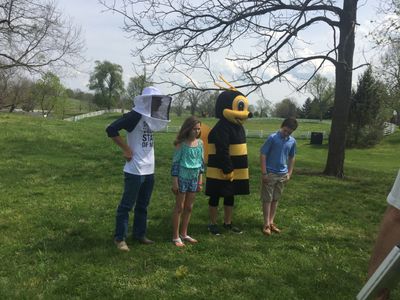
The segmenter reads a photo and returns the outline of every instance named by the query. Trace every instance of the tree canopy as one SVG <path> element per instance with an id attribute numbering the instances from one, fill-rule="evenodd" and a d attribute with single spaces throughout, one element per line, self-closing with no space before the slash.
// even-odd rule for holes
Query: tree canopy
<path id="1" fill-rule="evenodd" d="M 291 78 L 295 77 L 295 70 L 301 67 L 307 74 L 305 81 L 295 87 L 301 89 L 319 69 L 327 62 L 335 66 L 336 88 L 328 155 L 324 173 L 342 178 L 344 174 L 345 132 L 351 95 L 355 30 L 356 24 L 357 0 L 343 0 L 343 7 L 336 6 L 336 2 L 328 0 L 299 0 L 284 2 L 277 0 L 251 1 L 231 0 L 227 1 L 211 0 L 207 1 L 185 0 L 176 2 L 167 0 L 142 1 L 138 0 L 111 1 L 101 0 L 102 5 L 124 16 L 124 31 L 136 39 L 134 54 L 143 56 L 146 62 L 154 66 L 155 70 L 165 66 L 167 72 L 163 72 L 163 81 L 180 85 L 174 74 L 184 75 L 187 80 L 180 87 L 185 88 L 189 82 L 195 88 L 199 88 L 199 81 L 192 78 L 195 70 L 205 71 L 212 81 L 216 81 L 213 73 L 222 71 L 213 69 L 211 57 L 221 50 L 227 60 L 241 70 L 234 78 L 238 83 L 236 88 L 247 88 L 248 94 L 277 79 L 286 80 L 293 84 Z M 328 47 L 315 52 L 300 51 L 313 34 L 307 34 L 315 27 L 332 37 Z"/>
<path id="2" fill-rule="evenodd" d="M 56 9 L 55 1 L 40 0 L 36 1 L 22 0 L 9 0 L 0 2 L 0 69 L 6 69 L 20 67 L 33 71 L 41 70 L 46 67 L 57 67 L 72 66 L 81 60 L 80 53 L 83 47 L 79 29 L 73 26 L 69 21 L 62 17 L 62 13 Z"/>
<path id="3" fill-rule="evenodd" d="M 122 77 L 123 70 L 121 66 L 107 61 L 99 62 L 101 61 L 95 61 L 96 66 L 93 72 L 91 73 L 89 81 L 89 89 L 96 91 L 94 101 L 100 106 L 105 107 L 109 109 L 119 100 L 121 96 L 124 91 L 124 85 Z"/>

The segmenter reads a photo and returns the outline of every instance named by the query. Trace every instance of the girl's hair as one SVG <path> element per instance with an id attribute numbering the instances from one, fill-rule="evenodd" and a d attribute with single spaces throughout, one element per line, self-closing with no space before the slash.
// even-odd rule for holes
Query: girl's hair
<path id="1" fill-rule="evenodd" d="M 176 146 L 179 144 L 180 144 L 186 140 L 189 136 L 191 132 L 191 131 L 197 124 L 201 124 L 200 120 L 198 120 L 195 116 L 191 116 L 186 119 L 182 125 L 173 144 Z M 195 138 L 199 138 L 201 133 L 199 132 L 198 136 Z"/>

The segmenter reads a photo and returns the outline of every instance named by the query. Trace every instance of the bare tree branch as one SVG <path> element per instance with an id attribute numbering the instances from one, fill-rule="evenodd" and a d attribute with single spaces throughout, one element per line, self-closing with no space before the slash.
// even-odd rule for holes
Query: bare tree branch
<path id="1" fill-rule="evenodd" d="M 73 67 L 82 62 L 83 60 L 80 54 L 84 46 L 81 38 L 80 29 L 73 26 L 70 22 L 63 18 L 61 12 L 57 10 L 54 1 L 46 0 L 39 1 L 23 0 L 12 0 L 0 5 L 0 69 L 6 69 L 18 67 L 26 69 L 30 71 L 44 71 L 45 67 L 59 68 L 62 67 Z"/>

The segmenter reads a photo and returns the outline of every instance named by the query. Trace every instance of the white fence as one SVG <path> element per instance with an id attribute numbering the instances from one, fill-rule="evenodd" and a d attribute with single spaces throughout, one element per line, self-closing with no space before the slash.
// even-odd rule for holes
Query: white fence
<path id="1" fill-rule="evenodd" d="M 246 137 L 265 138 L 266 138 L 272 133 L 276 132 L 276 129 L 275 131 L 257 130 L 251 130 L 245 129 Z M 296 131 L 291 135 L 293 136 L 297 139 L 310 139 L 311 137 L 311 131 Z M 180 130 L 180 126 L 167 126 L 164 131 L 165 132 L 171 132 L 176 133 Z M 324 137 L 327 137 L 327 132 L 325 131 L 321 131 Z"/>
<path id="2" fill-rule="evenodd" d="M 71 121 L 77 121 L 85 118 L 97 116 L 107 113 L 123 113 L 122 109 L 113 109 L 109 110 L 104 110 L 92 112 L 86 114 L 78 115 L 66 119 L 64 120 Z M 255 130 L 251 130 L 245 129 L 246 137 L 266 138 L 272 133 L 276 131 Z M 298 139 L 311 139 L 311 131 L 295 131 L 292 135 Z M 389 135 L 393 133 L 397 129 L 396 125 L 391 123 L 385 122 L 384 125 L 384 136 Z M 177 133 L 181 126 L 167 126 L 164 132 L 172 132 Z M 321 131 L 324 138 L 328 138 L 328 133 L 325 131 Z M 315 120 L 316 122 L 319 121 Z"/>
<path id="3" fill-rule="evenodd" d="M 384 122 L 384 134 L 385 136 L 388 135 L 392 134 L 397 128 L 397 126 L 395 124 L 387 122 Z"/>
<path id="4" fill-rule="evenodd" d="M 68 118 L 64 119 L 67 121 L 74 121 L 74 122 L 85 118 L 97 116 L 107 113 L 123 113 L 123 110 L 121 109 L 113 109 L 109 110 L 104 110 L 92 112 L 84 114 L 78 115 Z"/>

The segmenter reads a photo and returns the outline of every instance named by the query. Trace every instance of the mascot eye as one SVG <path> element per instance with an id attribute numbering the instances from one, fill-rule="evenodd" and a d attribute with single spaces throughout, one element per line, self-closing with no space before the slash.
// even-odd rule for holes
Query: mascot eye
<path id="1" fill-rule="evenodd" d="M 238 105 L 238 111 L 243 111 L 245 107 L 245 103 L 243 101 L 239 101 L 237 105 Z"/>

